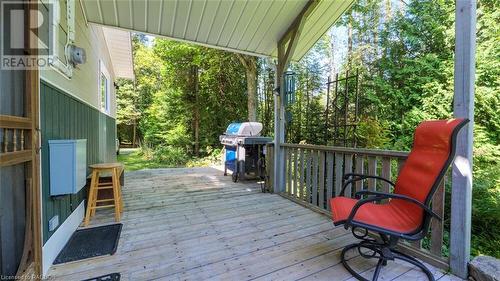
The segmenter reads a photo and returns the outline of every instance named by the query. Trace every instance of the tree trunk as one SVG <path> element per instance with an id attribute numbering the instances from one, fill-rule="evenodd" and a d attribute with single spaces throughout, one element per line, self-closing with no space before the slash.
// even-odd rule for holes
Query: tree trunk
<path id="1" fill-rule="evenodd" d="M 136 116 L 135 117 L 133 120 L 133 131 L 132 146 L 133 148 L 137 147 L 137 120 L 141 117 Z M 137 90 L 137 84 L 136 79 L 134 79 L 133 84 L 133 88 L 134 96 L 136 96 Z M 139 112 L 138 111 L 137 103 L 134 108 L 135 108 L 135 113 Z"/>
<path id="2" fill-rule="evenodd" d="M 406 3 L 404 1 L 400 0 L 398 4 L 399 4 L 398 6 L 398 10 L 399 14 L 402 14 L 400 15 L 404 14 L 405 8 Z"/>
<path id="3" fill-rule="evenodd" d="M 253 56 L 238 54 L 238 58 L 244 67 L 246 71 L 247 91 L 248 99 L 247 97 L 248 117 L 248 121 L 257 121 L 257 58 Z"/>
<path id="4" fill-rule="evenodd" d="M 336 72 L 335 58 L 335 54 L 336 50 L 335 45 L 335 34 L 332 32 L 331 31 L 328 35 L 330 40 L 329 49 L 329 54 L 330 76 L 333 77 L 333 76 L 337 71 Z"/>
<path id="5" fill-rule="evenodd" d="M 199 85 L 198 72 L 198 68 L 197 66 L 193 66 L 192 79 L 193 77 L 193 93 L 195 101 L 194 104 L 194 108 L 193 112 L 194 116 L 193 120 L 194 130 L 194 153 L 196 157 L 199 157 L 199 142 L 200 120 L 199 99 Z"/>
<path id="6" fill-rule="evenodd" d="M 350 69 L 351 68 L 352 60 L 353 40 L 353 36 L 352 27 L 353 16 L 351 15 L 349 15 L 348 26 L 348 51 L 347 55 L 348 59 L 348 69 Z"/>
<path id="7" fill-rule="evenodd" d="M 392 15 L 391 12 L 391 0 L 386 0 L 385 3 L 384 21 L 384 23 L 386 23 L 390 21 Z"/>
<path id="8" fill-rule="evenodd" d="M 309 85 L 309 77 L 306 77 L 306 85 L 305 89 L 306 97 L 306 104 L 305 117 L 306 121 L 305 130 L 306 134 L 305 132 L 306 143 L 310 143 L 311 138 L 310 137 L 310 131 L 311 133 L 310 126 L 310 118 L 308 118 L 310 115 L 310 104 Z"/>
<path id="9" fill-rule="evenodd" d="M 133 132 L 132 147 L 134 147 L 135 149 L 136 145 L 136 127 L 137 127 L 136 123 L 137 123 L 135 119 L 134 118 L 133 125 Z"/>

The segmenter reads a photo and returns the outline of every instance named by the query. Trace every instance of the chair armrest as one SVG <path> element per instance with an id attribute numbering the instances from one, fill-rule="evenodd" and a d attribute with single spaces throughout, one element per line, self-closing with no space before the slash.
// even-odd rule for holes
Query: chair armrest
<path id="1" fill-rule="evenodd" d="M 357 202 L 352 209 L 350 214 L 345 224 L 347 228 L 347 226 L 351 224 L 359 208 L 363 205 L 367 203 L 374 202 L 378 202 L 385 199 L 399 199 L 407 201 L 417 205 L 427 213 L 441 222 L 442 218 L 431 210 L 430 208 L 419 201 L 413 198 L 404 195 L 391 193 L 386 193 L 374 191 L 363 190 L 356 193 L 356 195 L 374 195 L 364 199 L 362 199 Z"/>
<path id="2" fill-rule="evenodd" d="M 344 193 L 347 186 L 357 181 L 365 179 L 370 178 L 378 179 L 388 183 L 393 186 L 395 186 L 395 184 L 391 181 L 385 178 L 378 176 L 368 175 L 353 173 L 348 173 L 343 176 L 343 178 L 344 182 L 340 193 L 339 192 L 339 196 L 344 196 Z"/>

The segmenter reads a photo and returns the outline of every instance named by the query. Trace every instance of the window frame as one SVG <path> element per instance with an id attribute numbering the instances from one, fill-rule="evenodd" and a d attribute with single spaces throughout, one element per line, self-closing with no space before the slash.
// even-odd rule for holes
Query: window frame
<path id="1" fill-rule="evenodd" d="M 101 111 L 107 114 L 110 114 L 111 108 L 111 100 L 110 102 L 111 96 L 111 81 L 109 73 L 107 69 L 102 60 L 101 59 L 99 64 L 98 79 L 98 104 L 100 111 Z M 103 107 L 103 98 L 102 83 L 102 79 L 103 75 L 106 80 L 105 93 L 105 104 Z"/>

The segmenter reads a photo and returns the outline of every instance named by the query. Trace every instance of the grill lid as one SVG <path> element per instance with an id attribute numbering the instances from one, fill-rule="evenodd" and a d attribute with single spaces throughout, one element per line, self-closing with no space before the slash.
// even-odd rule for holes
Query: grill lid
<path id="1" fill-rule="evenodd" d="M 229 136 L 260 136 L 260 133 L 263 127 L 262 123 L 258 122 L 244 122 L 240 123 L 231 123 L 227 128 L 225 134 Z"/>

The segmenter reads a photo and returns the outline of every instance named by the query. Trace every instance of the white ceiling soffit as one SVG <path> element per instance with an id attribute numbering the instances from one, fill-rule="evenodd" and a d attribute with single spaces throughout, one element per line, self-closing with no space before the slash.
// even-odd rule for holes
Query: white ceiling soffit
<path id="1" fill-rule="evenodd" d="M 103 27 L 102 29 L 107 46 L 111 59 L 115 76 L 130 79 L 134 79 L 133 64 L 133 55 L 132 50 L 131 37 L 130 32 L 114 28 Z"/>
<path id="2" fill-rule="evenodd" d="M 103 25 L 112 26 L 145 33 L 164 36 L 172 39 L 190 42 L 231 51 L 262 56 L 277 56 L 277 43 L 309 0 L 175 0 L 81 0 L 83 5 L 86 17 L 89 22 Z M 292 59 L 298 61 L 314 44 L 338 19 L 350 6 L 354 0 L 321 0 L 312 13 L 308 17 Z"/>

